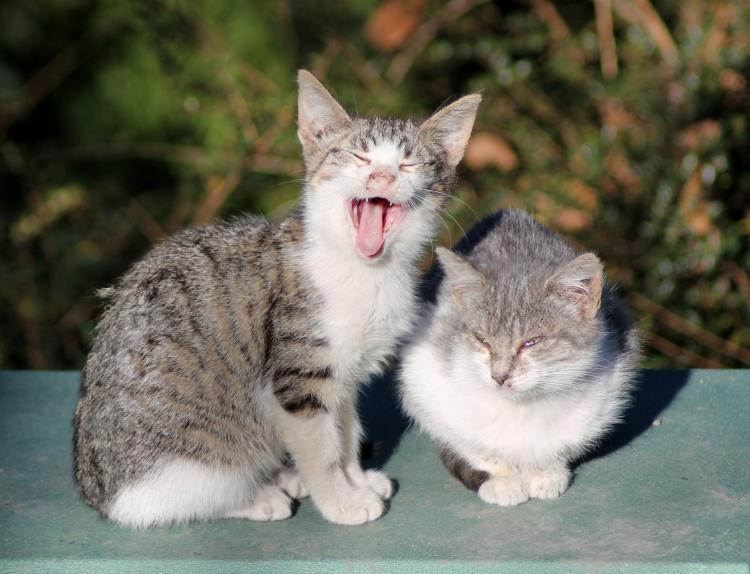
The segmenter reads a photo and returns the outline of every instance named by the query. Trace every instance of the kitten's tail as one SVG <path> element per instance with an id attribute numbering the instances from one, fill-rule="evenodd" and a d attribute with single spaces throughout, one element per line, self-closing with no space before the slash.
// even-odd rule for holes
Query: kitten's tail
<path id="1" fill-rule="evenodd" d="M 483 483 L 490 478 L 487 472 L 475 469 L 468 464 L 462 457 L 446 446 L 441 446 L 440 451 L 440 456 L 443 463 L 452 475 L 456 478 L 469 489 L 476 492 Z"/>

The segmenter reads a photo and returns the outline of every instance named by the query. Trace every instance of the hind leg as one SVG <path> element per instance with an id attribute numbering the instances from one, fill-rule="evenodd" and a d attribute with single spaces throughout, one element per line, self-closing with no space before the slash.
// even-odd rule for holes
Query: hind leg
<path id="1" fill-rule="evenodd" d="M 280 487 L 273 484 L 269 484 L 262 487 L 257 493 L 248 506 L 228 511 L 222 516 L 225 518 L 239 518 L 257 521 L 274 521 L 289 518 L 292 514 L 291 504 L 292 500 Z"/>
<path id="2" fill-rule="evenodd" d="M 107 516 L 120 525 L 138 528 L 184 523 L 196 520 L 206 520 L 221 517 L 231 510 L 249 507 L 254 500 L 253 493 L 264 491 L 251 468 L 230 468 L 207 465 L 190 459 L 177 457 L 160 460 L 148 475 L 123 487 L 115 496 L 106 511 Z"/>
<path id="3" fill-rule="evenodd" d="M 299 473 L 295 470 L 282 470 L 273 481 L 273 484 L 277 486 L 293 499 L 297 500 L 309 496 L 309 491 L 302 481 Z"/>
<path id="4" fill-rule="evenodd" d="M 309 496 L 309 492 L 297 471 L 290 469 L 285 469 L 278 473 L 272 482 L 262 487 L 247 507 L 229 511 L 225 514 L 225 518 L 242 518 L 257 521 L 269 521 L 282 520 L 290 517 L 292 513 L 292 500 L 297 500 Z"/>

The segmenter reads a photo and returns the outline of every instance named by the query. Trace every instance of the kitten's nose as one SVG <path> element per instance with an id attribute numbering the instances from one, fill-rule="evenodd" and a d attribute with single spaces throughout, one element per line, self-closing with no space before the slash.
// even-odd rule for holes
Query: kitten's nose
<path id="1" fill-rule="evenodd" d="M 396 175 L 389 169 L 385 168 L 375 168 L 368 177 L 367 188 L 370 193 L 381 195 L 391 186 L 396 179 Z"/>
<path id="2" fill-rule="evenodd" d="M 501 374 L 497 374 L 493 373 L 491 376 L 494 381 L 501 386 L 504 386 L 510 377 L 510 374 L 508 372 Z"/>

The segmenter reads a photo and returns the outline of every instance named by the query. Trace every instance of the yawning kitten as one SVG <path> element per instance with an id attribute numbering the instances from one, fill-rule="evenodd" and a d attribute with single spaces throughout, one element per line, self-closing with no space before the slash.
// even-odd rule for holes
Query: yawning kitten
<path id="1" fill-rule="evenodd" d="M 422 245 L 430 241 L 470 133 L 480 96 L 468 96 L 441 110 L 419 126 L 405 119 L 351 118 L 311 74 L 299 73 L 299 131 L 306 167 L 303 208 L 278 226 L 250 216 L 181 233 L 157 246 L 109 291 L 110 303 L 97 329 L 96 338 L 84 370 L 82 393 L 75 415 L 75 475 L 86 501 L 119 524 L 137 527 L 223 517 L 274 520 L 291 516 L 290 498 L 308 494 L 325 518 L 336 523 L 357 524 L 378 518 L 392 492 L 391 481 L 380 471 L 362 471 L 358 454 L 361 428 L 356 409 L 357 387 L 379 371 L 400 337 L 410 328 L 415 312 L 414 282 Z"/>
<path id="2" fill-rule="evenodd" d="M 444 276 L 438 287 L 434 304 L 427 304 L 424 324 L 404 351 L 402 362 L 402 396 L 404 409 L 440 444 L 442 459 L 451 472 L 485 501 L 504 506 L 515 505 L 532 498 L 556 498 L 568 488 L 571 476 L 568 464 L 593 445 L 617 421 L 627 400 L 638 355 L 637 335 L 622 306 L 604 280 L 601 263 L 593 253 L 578 254 L 566 241 L 522 211 L 503 211 L 485 220 L 469 233 L 469 239 L 454 252 L 439 247 L 437 253 Z"/>

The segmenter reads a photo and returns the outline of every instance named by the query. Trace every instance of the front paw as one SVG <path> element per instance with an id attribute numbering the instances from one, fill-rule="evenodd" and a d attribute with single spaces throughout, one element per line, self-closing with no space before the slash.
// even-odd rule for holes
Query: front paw
<path id="1" fill-rule="evenodd" d="M 519 476 L 495 476 L 482 483 L 478 490 L 479 497 L 486 502 L 502 506 L 514 506 L 529 500 L 529 494 L 527 488 Z"/>
<path id="2" fill-rule="evenodd" d="M 527 476 L 529 495 L 530 497 L 540 499 L 548 499 L 557 498 L 568 489 L 570 482 L 570 472 L 566 469 L 555 469 L 551 470 L 537 471 Z"/>
<path id="3" fill-rule="evenodd" d="M 336 524 L 357 525 L 372 521 L 380 517 L 384 511 L 384 504 L 382 499 L 375 491 L 368 487 L 351 489 L 348 493 L 339 495 L 330 502 L 317 500 L 316 502 L 324 518 Z"/>
<path id="4" fill-rule="evenodd" d="M 384 500 L 389 500 L 393 494 L 393 485 L 392 481 L 384 472 L 375 470 L 366 470 L 364 474 L 366 485 Z"/>

